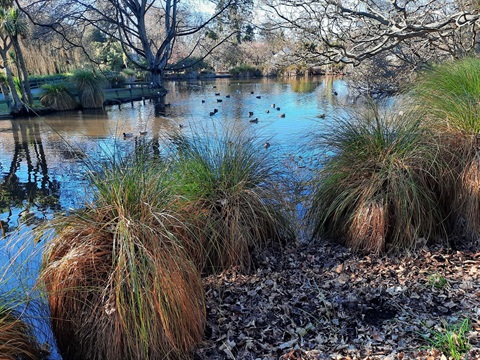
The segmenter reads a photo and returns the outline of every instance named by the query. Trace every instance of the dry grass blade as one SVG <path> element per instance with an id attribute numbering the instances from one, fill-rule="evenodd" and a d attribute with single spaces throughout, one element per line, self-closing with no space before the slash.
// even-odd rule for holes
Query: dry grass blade
<path id="1" fill-rule="evenodd" d="M 476 58 L 467 58 L 446 63 L 434 67 L 423 75 L 413 91 L 413 95 L 420 107 L 425 108 L 426 118 L 432 124 L 431 128 L 436 130 L 438 138 L 443 146 L 442 156 L 451 174 L 441 183 L 442 201 L 445 207 L 451 208 L 450 215 L 456 231 L 472 240 L 478 240 L 480 233 L 480 195 L 478 190 L 480 174 L 479 169 L 480 149 L 479 145 L 480 119 L 478 115 L 480 111 L 480 60 Z"/>
<path id="2" fill-rule="evenodd" d="M 443 221 L 445 217 L 438 205 L 439 200 L 435 190 L 437 186 L 434 174 L 438 174 L 437 148 L 426 131 L 420 125 L 420 120 L 415 112 L 383 112 L 377 107 L 374 106 L 364 113 L 358 112 L 345 119 L 341 119 L 332 126 L 332 131 L 328 133 L 319 141 L 320 145 L 329 151 L 329 157 L 312 182 L 313 194 L 307 216 L 308 223 L 312 229 L 314 237 L 330 236 L 358 250 L 377 253 L 390 250 L 412 248 L 419 237 L 433 238 L 444 235 L 446 231 Z"/>
<path id="3" fill-rule="evenodd" d="M 4 306 L 0 306 L 0 358 L 6 360 L 36 360 L 40 358 L 39 346 L 29 326 L 17 316 L 14 311 Z"/>
<path id="4" fill-rule="evenodd" d="M 203 289 L 199 272 L 186 253 L 182 244 L 187 243 L 185 225 L 169 210 L 171 197 L 165 184 L 161 167 L 136 156 L 128 161 L 119 163 L 114 161 L 93 177 L 96 194 L 94 202 L 83 211 L 56 220 L 53 225 L 58 233 L 48 246 L 44 259 L 44 266 L 41 277 L 48 295 L 52 316 L 52 325 L 60 351 L 66 359 L 177 359 L 188 358 L 195 347 L 202 339 L 205 316 Z"/>
<path id="5" fill-rule="evenodd" d="M 284 209 L 282 194 L 278 189 L 276 174 L 274 170 L 274 163 L 259 141 L 242 133 L 238 134 L 218 130 L 215 134 L 198 133 L 177 143 L 178 151 L 175 162 L 172 166 L 172 182 L 175 186 L 175 192 L 180 195 L 179 210 L 190 223 L 196 224 L 197 242 L 196 253 L 205 256 L 203 263 L 211 270 L 219 271 L 236 265 L 245 270 L 252 266 L 252 254 L 267 246 L 279 245 L 284 241 L 293 237 L 291 222 Z"/>

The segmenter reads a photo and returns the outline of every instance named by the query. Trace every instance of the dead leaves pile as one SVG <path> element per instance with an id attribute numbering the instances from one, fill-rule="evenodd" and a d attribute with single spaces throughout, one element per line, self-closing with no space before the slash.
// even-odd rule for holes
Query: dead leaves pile
<path id="1" fill-rule="evenodd" d="M 245 275 L 233 270 L 205 279 L 208 324 L 206 341 L 195 355 L 196 359 L 296 360 L 307 359 L 449 359 L 443 354 L 429 347 L 422 335 L 428 334 L 428 329 L 441 327 L 443 321 L 454 323 L 468 317 L 471 323 L 469 359 L 480 359 L 479 335 L 480 327 L 480 253 L 424 247 L 414 255 L 393 258 L 355 255 L 345 248 L 334 244 L 305 244 L 290 247 L 276 253 L 271 251 L 260 255 L 256 273 Z M 446 278 L 446 284 L 439 286 L 431 279 Z"/>

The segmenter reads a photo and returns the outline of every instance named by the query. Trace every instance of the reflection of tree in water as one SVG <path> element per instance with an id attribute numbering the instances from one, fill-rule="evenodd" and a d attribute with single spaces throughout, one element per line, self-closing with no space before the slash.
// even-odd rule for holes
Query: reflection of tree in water
<path id="1" fill-rule="evenodd" d="M 8 214 L 6 221 L 2 221 L 2 232 L 4 233 L 11 229 L 8 228 L 13 214 L 20 210 L 21 220 L 29 224 L 37 224 L 43 220 L 48 210 L 60 210 L 59 196 L 60 183 L 55 180 L 51 180 L 48 173 L 48 168 L 39 128 L 38 122 L 34 121 L 20 121 L 12 120 L 12 128 L 15 147 L 10 167 L 7 172 L 3 174 L 0 180 L 0 213 Z M 26 162 L 27 170 L 27 174 L 26 178 L 22 178 L 17 174 L 20 169 L 23 160 Z"/>

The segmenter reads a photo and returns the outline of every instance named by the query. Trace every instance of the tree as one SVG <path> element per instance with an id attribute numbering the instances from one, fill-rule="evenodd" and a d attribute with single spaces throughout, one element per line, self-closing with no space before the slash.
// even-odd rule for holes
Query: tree
<path id="1" fill-rule="evenodd" d="M 281 27 L 288 30 L 304 47 L 304 51 L 296 54 L 317 63 L 350 63 L 356 65 L 367 59 L 388 51 L 397 51 L 396 56 L 403 56 L 405 60 L 413 60 L 417 57 L 431 56 L 432 52 L 450 56 L 460 56 L 475 49 L 477 42 L 477 33 L 480 16 L 479 8 L 473 2 L 452 0 L 277 0 L 265 0 L 265 9 L 271 20 Z"/>
<path id="2" fill-rule="evenodd" d="M 9 7 L 3 25 L 4 30 L 10 38 L 15 52 L 15 58 L 17 65 L 18 76 L 20 81 L 20 85 L 22 90 L 23 99 L 28 101 L 29 105 L 33 103 L 33 99 L 28 79 L 28 73 L 20 43 L 20 38 L 28 33 L 28 26 L 26 20 L 16 7 Z"/>
<path id="3" fill-rule="evenodd" d="M 10 21 L 8 11 L 6 8 L 0 6 L 0 56 L 2 60 L 3 64 L 3 68 L 5 72 L 6 81 L 8 85 L 10 94 L 12 95 L 13 101 L 13 111 L 20 111 L 23 106 L 22 102 L 16 90 L 12 72 L 10 65 L 9 52 L 12 46 L 12 40 L 7 31 L 5 31 L 6 25 Z M 4 93 L 5 98 L 7 99 L 9 93 Z"/>
<path id="4" fill-rule="evenodd" d="M 253 0 L 232 0 L 230 5 L 222 14 L 218 19 L 219 26 L 222 31 L 226 30 L 229 32 L 234 32 L 236 35 L 236 41 L 238 45 L 243 41 L 253 41 L 253 26 L 247 23 L 252 16 L 254 3 Z M 225 7 L 229 0 L 218 0 L 217 5 L 217 11 L 218 11 Z"/>
<path id="5" fill-rule="evenodd" d="M 162 88 L 163 73 L 176 42 L 181 38 L 193 36 L 208 28 L 209 24 L 226 10 L 234 0 L 229 0 L 211 16 L 207 18 L 188 16 L 181 16 L 183 12 L 188 12 L 188 6 L 192 7 L 191 1 L 180 4 L 180 0 L 35 0 L 26 2 L 15 0 L 35 24 L 47 27 L 62 36 L 68 45 L 81 47 L 92 58 L 88 51 L 88 32 L 94 30 L 109 39 L 119 42 L 128 60 L 138 68 L 149 72 L 152 85 L 156 88 Z M 192 51 L 201 48 L 204 36 L 195 43 Z M 205 50 L 208 54 L 216 45 Z"/>

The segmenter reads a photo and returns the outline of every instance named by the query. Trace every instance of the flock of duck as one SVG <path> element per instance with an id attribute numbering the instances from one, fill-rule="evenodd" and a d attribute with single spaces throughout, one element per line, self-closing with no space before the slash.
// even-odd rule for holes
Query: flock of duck
<path id="1" fill-rule="evenodd" d="M 213 111 L 210 111 L 208 115 L 213 116 L 217 113 L 218 113 L 218 109 L 214 107 Z M 280 106 L 279 108 L 275 103 L 270 106 L 277 111 L 281 110 Z M 258 123 L 259 121 L 258 117 L 249 120 L 250 123 Z M 254 112 L 250 111 L 249 110 L 248 115 L 249 118 L 253 117 L 254 113 Z M 216 97 L 221 96 L 221 92 L 215 92 L 214 94 Z M 284 118 L 286 117 L 285 113 L 281 113 L 280 112 L 279 117 Z M 216 98 L 216 102 L 220 103 L 224 100 L 220 98 Z M 262 98 L 261 94 L 256 96 L 257 100 Z M 231 96 L 232 95 L 228 94 L 224 96 L 226 97 L 224 98 L 230 98 Z M 206 103 L 206 99 L 202 99 L 201 101 L 202 103 Z M 270 109 L 266 109 L 266 113 L 270 113 Z M 254 91 L 251 91 L 252 96 L 254 93 Z M 216 87 L 215 85 L 214 88 Z"/>
<path id="2" fill-rule="evenodd" d="M 259 123 L 259 118 L 257 117 L 253 118 L 254 114 L 254 111 L 249 111 L 248 114 L 249 122 L 253 124 Z M 222 95 L 220 92 L 215 92 L 214 94 L 216 98 L 216 102 L 219 103 L 223 102 L 223 98 L 218 98 Z M 281 108 L 274 103 L 270 105 L 272 109 L 280 112 Z M 214 108 L 214 110 L 209 112 L 209 116 L 213 116 L 219 112 L 218 108 Z M 124 139 L 135 136 L 131 133 L 123 133 Z M 287 114 L 283 113 L 279 113 L 279 118 L 285 118 Z M 271 144 L 267 141 L 264 145 L 266 149 L 270 147 Z M 321 114 L 316 117 L 321 118 L 325 118 L 326 114 Z M 230 93 L 224 96 L 227 99 L 231 98 Z M 144 132 L 140 132 L 140 135 L 143 136 L 147 134 L 145 130 Z M 261 99 L 263 97 L 260 95 L 254 96 L 258 99 Z M 179 128 L 183 128 L 185 126 L 179 123 Z M 206 99 L 202 99 L 201 102 L 206 103 Z M 254 95 L 256 93 L 253 91 L 251 91 L 251 95 Z M 334 90 L 334 96 L 339 94 Z M 264 112 L 270 113 L 270 109 L 268 109 Z M 217 86 L 213 86 L 214 90 Z"/>
<path id="3" fill-rule="evenodd" d="M 259 118 L 257 117 L 253 118 L 254 114 L 254 112 L 249 110 L 248 114 L 249 122 L 253 124 L 255 124 L 259 123 Z M 216 102 L 220 103 L 223 102 L 223 99 L 217 97 L 221 96 L 220 92 L 215 92 L 214 94 L 216 98 Z M 211 110 L 208 115 L 213 116 L 219 112 L 218 108 L 214 108 L 212 112 Z M 279 111 L 282 109 L 274 103 L 270 105 L 274 110 Z M 267 150 L 271 145 L 268 141 L 264 143 L 264 146 Z M 278 117 L 283 118 L 285 118 L 286 114 L 284 113 L 279 113 Z M 260 99 L 263 97 L 260 95 L 256 95 L 255 97 L 256 99 Z M 231 94 L 227 94 L 224 98 L 231 98 Z M 206 99 L 202 99 L 201 101 L 202 103 L 206 103 Z M 266 112 L 267 114 L 270 113 L 270 109 L 267 109 Z M 253 91 L 251 91 L 251 95 L 253 95 L 256 93 Z M 213 86 L 214 89 L 217 86 Z"/>

